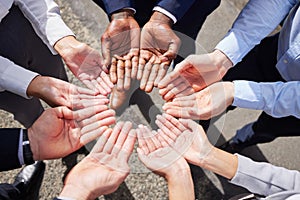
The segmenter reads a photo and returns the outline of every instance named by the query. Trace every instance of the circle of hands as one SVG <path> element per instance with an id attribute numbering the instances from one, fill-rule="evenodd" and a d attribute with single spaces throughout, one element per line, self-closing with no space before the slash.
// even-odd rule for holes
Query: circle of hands
<path id="1" fill-rule="evenodd" d="M 173 71 L 167 74 L 171 61 L 176 57 L 180 44 L 180 40 L 173 31 L 170 24 L 151 20 L 140 30 L 138 24 L 131 16 L 126 19 L 120 18 L 112 20 L 102 38 L 102 57 L 97 51 L 85 44 L 78 41 L 73 37 L 67 37 L 56 43 L 55 48 L 62 57 L 68 67 L 77 78 L 85 84 L 88 88 L 82 88 L 54 78 L 37 76 L 33 81 L 28 91 L 28 95 L 37 96 L 55 108 L 47 109 L 28 131 L 32 139 L 31 146 L 35 160 L 61 158 L 77 150 L 87 143 L 99 138 L 89 155 L 79 162 L 66 179 L 65 192 L 71 186 L 72 190 L 77 187 L 86 196 L 81 198 L 93 199 L 102 194 L 112 193 L 125 179 L 129 173 L 128 160 L 134 149 L 134 143 L 138 141 L 137 153 L 140 160 L 148 169 L 166 178 L 181 171 L 189 170 L 187 163 L 199 163 L 209 154 L 213 147 L 209 142 L 201 126 L 190 119 L 208 119 L 223 112 L 232 100 L 226 89 L 228 83 L 217 82 L 226 74 L 227 68 L 213 59 L 213 53 L 195 56 L 191 55 L 177 65 Z M 115 84 L 118 91 L 124 91 L 129 90 L 134 80 L 140 81 L 140 89 L 150 93 L 154 87 L 159 87 L 159 93 L 167 103 L 163 106 L 164 114 L 158 115 L 155 121 L 159 129 L 152 130 L 141 124 L 134 130 L 130 122 L 116 122 L 115 111 L 108 106 L 109 101 L 108 96 L 112 91 Z"/>

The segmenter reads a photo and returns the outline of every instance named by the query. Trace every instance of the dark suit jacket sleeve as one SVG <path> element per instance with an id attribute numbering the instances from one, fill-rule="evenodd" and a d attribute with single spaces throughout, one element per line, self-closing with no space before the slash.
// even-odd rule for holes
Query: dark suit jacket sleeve
<path id="1" fill-rule="evenodd" d="M 20 129 L 0 129 L 0 171 L 10 170 L 13 169 L 21 167 L 18 157 L 19 140 L 20 134 Z"/>
<path id="2" fill-rule="evenodd" d="M 105 10 L 108 15 L 112 14 L 114 12 L 123 8 L 134 8 L 134 1 L 132 0 L 100 0 L 93 0 L 96 4 L 103 8 L 104 5 L 105 9 Z"/>
<path id="3" fill-rule="evenodd" d="M 160 0 L 162 1 L 158 1 L 157 5 L 166 10 L 176 17 L 177 20 L 180 20 L 185 14 L 193 4 L 196 1 L 194 0 Z"/>

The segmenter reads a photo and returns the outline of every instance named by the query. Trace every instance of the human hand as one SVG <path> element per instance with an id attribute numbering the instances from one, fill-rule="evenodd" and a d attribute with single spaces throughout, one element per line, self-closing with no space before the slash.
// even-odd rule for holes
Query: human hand
<path id="1" fill-rule="evenodd" d="M 139 158 L 144 165 L 155 173 L 166 178 L 166 179 L 170 178 L 177 173 L 181 171 L 189 171 L 189 167 L 184 159 L 175 150 L 170 147 L 168 143 L 163 136 L 155 131 L 150 131 L 146 126 L 141 125 L 136 129 L 138 140 L 139 146 L 137 150 Z"/>
<path id="2" fill-rule="evenodd" d="M 137 130 L 138 140 L 139 146 L 137 150 L 139 158 L 144 165 L 155 173 L 163 177 L 168 181 L 169 197 L 170 200 L 195 199 L 194 194 L 194 189 L 190 169 L 187 163 L 184 158 L 173 149 L 162 136 L 162 132 L 158 133 L 154 131 L 151 132 L 146 126 L 140 125 Z"/>
<path id="3" fill-rule="evenodd" d="M 109 79 L 107 66 L 104 63 L 99 52 L 85 44 L 78 41 L 72 36 L 68 36 L 59 40 L 54 46 L 55 50 L 58 52 L 65 62 L 68 67 L 77 78 L 85 84 L 88 88 L 98 92 L 103 95 L 108 95 L 113 87 L 113 83 Z"/>
<path id="4" fill-rule="evenodd" d="M 102 37 L 101 36 L 102 52 L 106 66 L 107 65 L 111 64 L 110 71 L 110 76 L 111 80 L 115 85 L 116 83 L 119 90 L 127 89 L 125 90 L 129 90 L 131 77 L 135 78 L 138 65 L 138 61 L 140 41 L 140 28 L 133 16 L 133 11 L 129 9 L 123 9 L 118 12 L 113 14 L 111 17 L 111 21 Z"/>
<path id="5" fill-rule="evenodd" d="M 97 198 L 98 196 L 108 194 L 114 192 L 125 179 L 129 173 L 128 160 L 133 150 L 136 139 L 136 135 L 134 130 L 131 130 L 132 125 L 128 122 L 124 123 L 120 121 L 113 130 L 109 129 L 101 136 L 89 155 L 86 157 L 73 168 L 66 178 L 64 187 L 60 195 L 68 198 L 84 200 L 92 200 Z"/>
<path id="6" fill-rule="evenodd" d="M 190 95 L 189 96 L 177 97 L 171 102 L 167 102 L 163 107 L 163 110 L 167 113 L 175 117 L 198 120 L 207 120 L 224 112 L 228 106 L 232 104 L 234 97 L 234 84 L 231 82 L 217 82 L 200 91 Z"/>
<path id="7" fill-rule="evenodd" d="M 185 96 L 189 95 L 202 89 L 215 82 L 221 80 L 228 70 L 232 65 L 231 61 L 219 50 L 215 50 L 214 52 L 208 54 L 198 55 L 192 55 L 188 56 L 185 60 L 180 63 L 176 65 L 174 71 L 169 74 L 160 82 L 158 86 L 160 95 L 167 101 L 169 101 L 176 97 Z"/>
<path id="8" fill-rule="evenodd" d="M 96 106 L 87 107 L 83 109 L 75 111 L 72 111 L 66 107 L 60 107 L 47 109 L 28 130 L 28 136 L 30 141 L 31 149 L 33 153 L 34 160 L 54 159 L 63 157 L 77 150 L 84 145 L 100 136 L 105 131 L 109 125 L 115 123 L 115 113 L 113 110 L 109 110 L 106 105 L 94 105 Z"/>
<path id="9" fill-rule="evenodd" d="M 156 124 L 157 124 L 161 131 L 161 136 L 166 137 L 169 145 L 181 155 L 190 163 L 195 165 L 202 166 L 203 165 L 203 161 L 211 152 L 214 148 L 208 140 L 206 135 L 202 127 L 194 121 L 186 119 L 181 119 L 177 120 L 177 119 L 167 114 L 163 114 L 162 116 L 157 116 Z"/>
<path id="10" fill-rule="evenodd" d="M 66 106 L 71 109 L 78 109 L 82 108 L 86 106 L 91 106 L 99 104 L 99 103 L 103 105 L 110 103 L 106 96 L 100 95 L 95 95 L 98 93 L 91 90 L 84 88 L 78 87 L 74 85 L 64 81 L 55 78 L 43 76 L 38 76 L 33 79 L 28 87 L 27 91 L 27 95 L 37 97 L 43 100 L 48 104 L 53 107 L 58 106 Z"/>
<path id="11" fill-rule="evenodd" d="M 147 92 L 151 92 L 154 86 L 157 86 L 160 81 L 165 75 L 172 60 L 176 57 L 179 50 L 181 41 L 174 32 L 171 27 L 173 23 L 171 19 L 159 12 L 154 12 L 149 21 L 145 25 L 142 30 L 141 35 L 141 46 L 139 63 L 139 67 L 137 75 L 137 79 L 141 81 L 140 87 Z"/>

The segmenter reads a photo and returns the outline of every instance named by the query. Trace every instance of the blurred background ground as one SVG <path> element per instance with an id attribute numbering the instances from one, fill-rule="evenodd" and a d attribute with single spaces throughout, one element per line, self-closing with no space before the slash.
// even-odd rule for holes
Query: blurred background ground
<path id="1" fill-rule="evenodd" d="M 104 31 L 108 22 L 107 18 L 103 11 L 96 6 L 89 0 L 55 0 L 61 7 L 61 13 L 63 18 L 67 24 L 76 34 L 78 39 L 89 44 L 100 51 L 100 36 Z M 136 158 L 136 153 L 134 153 L 130 161 L 132 172 L 118 190 L 111 195 L 100 197 L 100 199 L 129 200 L 134 199 L 153 200 L 168 199 L 166 182 L 163 179 L 146 170 L 139 162 Z M 239 11 L 245 4 L 248 0 L 222 0 L 221 6 L 211 15 L 208 18 L 197 38 L 198 48 L 198 52 L 211 51 L 217 43 L 224 35 L 230 27 L 237 15 Z M 242 153 L 260 161 L 267 161 L 280 166 L 300 170 L 299 155 L 295 153 L 300 143 L 300 138 L 280 138 L 271 143 L 255 146 L 247 149 Z M 196 198 L 201 199 L 209 200 L 228 199 L 233 195 L 246 191 L 231 185 L 224 179 L 211 173 L 192 166 L 192 170 L 195 184 Z M 212 124 L 208 134 L 213 143 L 222 142 L 232 137 L 237 129 L 250 122 L 255 120 L 260 112 L 241 109 L 237 109 L 230 112 L 216 120 Z M 46 172 L 40 194 L 40 200 L 51 199 L 59 194 L 62 186 L 62 181 L 63 174 L 66 169 L 62 164 L 60 160 L 46 161 L 47 165 Z M 140 111 L 137 105 L 131 105 L 120 118 L 120 120 L 130 120 L 136 125 L 140 123 L 147 124 L 147 121 Z M 0 127 L 21 127 L 19 123 L 13 120 L 13 115 L 0 110 Z M 156 90 L 151 93 L 150 97 L 154 104 L 149 110 L 147 118 L 155 116 L 160 110 L 162 102 Z M 12 170 L 14 171 L 0 173 L 0 180 L 2 183 L 7 182 L 13 182 L 15 174 L 20 170 Z M 80 83 L 68 72 L 70 81 L 76 84 Z"/>

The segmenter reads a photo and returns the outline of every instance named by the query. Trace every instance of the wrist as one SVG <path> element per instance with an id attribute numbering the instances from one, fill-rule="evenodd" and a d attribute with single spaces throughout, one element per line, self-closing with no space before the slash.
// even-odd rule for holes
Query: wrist
<path id="1" fill-rule="evenodd" d="M 130 9 L 129 9 L 123 8 L 125 9 L 121 9 L 111 14 L 110 20 L 124 19 L 133 18 L 134 18 L 134 10 Z"/>
<path id="2" fill-rule="evenodd" d="M 91 196 L 89 192 L 84 188 L 78 187 L 74 185 L 70 184 L 66 184 L 63 188 L 60 194 L 60 196 L 66 197 L 69 198 L 76 200 L 80 200 L 85 199 L 85 200 L 92 199 L 96 199 L 89 196 Z"/>
<path id="3" fill-rule="evenodd" d="M 35 77 L 30 83 L 28 87 L 26 92 L 27 94 L 27 96 L 36 97 L 38 97 L 40 86 L 41 88 L 41 82 L 43 81 L 43 77 L 39 75 Z"/>
<path id="4" fill-rule="evenodd" d="M 232 104 L 234 100 L 234 83 L 232 82 L 223 82 L 223 85 L 225 90 L 226 106 L 232 105 Z"/>
<path id="5" fill-rule="evenodd" d="M 164 178 L 168 181 L 173 180 L 171 181 L 176 181 L 176 179 L 180 179 L 191 173 L 189 165 L 187 163 L 184 158 L 182 158 L 181 159 L 171 165 L 170 169 L 167 170 L 167 173 L 166 173 Z M 182 159 L 182 161 L 180 160 Z"/>
<path id="6" fill-rule="evenodd" d="M 156 22 L 162 24 L 166 24 L 170 26 L 170 28 L 173 24 L 173 20 L 164 14 L 160 12 L 156 11 L 154 11 L 149 21 L 154 22 Z"/>
<path id="7" fill-rule="evenodd" d="M 229 58 L 221 51 L 217 49 L 215 50 L 211 53 L 210 54 L 211 57 L 215 66 L 216 66 L 220 69 L 221 68 L 225 68 L 227 70 L 231 68 L 232 66 L 233 68 L 233 64 Z"/>
<path id="8" fill-rule="evenodd" d="M 68 36 L 64 37 L 59 40 L 54 44 L 54 48 L 63 59 L 64 59 L 65 56 L 69 54 L 66 54 L 74 49 L 78 48 L 78 47 L 83 44 L 77 40 L 74 36 Z"/>
<path id="9" fill-rule="evenodd" d="M 214 147 L 209 155 L 203 159 L 201 161 L 198 166 L 213 172 L 222 176 L 228 179 L 232 179 L 236 173 L 238 166 L 238 160 L 237 156 L 224 151 Z"/>
<path id="10" fill-rule="evenodd" d="M 33 160 L 36 161 L 41 160 L 40 157 L 39 153 L 38 142 L 36 138 L 36 134 L 35 136 L 34 131 L 32 127 L 27 130 L 29 142 L 30 142 L 30 146 L 33 156 Z"/>

